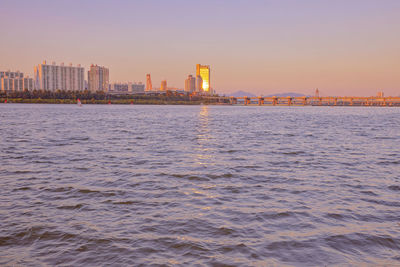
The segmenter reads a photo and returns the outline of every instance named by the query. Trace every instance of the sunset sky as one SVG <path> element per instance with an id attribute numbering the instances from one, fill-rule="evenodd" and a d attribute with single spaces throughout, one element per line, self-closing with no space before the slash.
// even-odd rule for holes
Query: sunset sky
<path id="1" fill-rule="evenodd" d="M 80 0 L 34 1 L 0 0 L 0 70 L 19 70 L 33 77 L 33 67 L 45 60 L 49 62 L 82 64 L 87 70 L 91 63 L 105 66 L 110 69 L 110 81 L 145 81 L 145 73 L 151 73 L 154 85 L 158 88 L 161 80 L 166 79 L 169 86 L 183 88 L 186 75 L 195 73 L 195 64 L 211 65 L 211 86 L 220 93 L 228 93 L 241 89 L 258 95 L 285 92 L 296 92 L 310 94 L 318 87 L 322 95 L 374 95 L 379 91 L 384 91 L 386 95 L 400 96 L 400 0 L 270 0 L 259 1 L 247 0 L 162 0 L 122 1 Z"/>

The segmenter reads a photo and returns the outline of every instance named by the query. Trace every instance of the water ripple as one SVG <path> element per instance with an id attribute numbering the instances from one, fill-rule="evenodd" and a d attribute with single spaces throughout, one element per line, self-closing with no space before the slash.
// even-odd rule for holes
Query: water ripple
<path id="1" fill-rule="evenodd" d="M 400 180 L 399 176 L 400 110 L 396 108 L 340 107 L 335 108 L 313 107 L 145 106 L 49 105 L 0 105 L 1 120 L 0 129 L 0 266 L 174 266 L 331 266 L 400 266 Z"/>

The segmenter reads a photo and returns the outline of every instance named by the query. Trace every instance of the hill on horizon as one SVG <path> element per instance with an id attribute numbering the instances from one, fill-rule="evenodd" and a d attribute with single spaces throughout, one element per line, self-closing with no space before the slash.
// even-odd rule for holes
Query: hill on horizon
<path id="1" fill-rule="evenodd" d="M 272 96 L 281 97 L 289 97 L 287 96 L 294 97 L 299 97 L 306 96 L 305 94 L 292 92 L 287 92 L 289 93 L 279 93 L 275 94 L 265 95 L 265 97 L 274 97 Z"/>
<path id="2" fill-rule="evenodd" d="M 249 92 L 241 91 L 240 90 L 229 94 L 225 94 L 228 96 L 239 97 L 245 97 L 243 96 L 251 97 L 255 97 L 257 96 Z"/>

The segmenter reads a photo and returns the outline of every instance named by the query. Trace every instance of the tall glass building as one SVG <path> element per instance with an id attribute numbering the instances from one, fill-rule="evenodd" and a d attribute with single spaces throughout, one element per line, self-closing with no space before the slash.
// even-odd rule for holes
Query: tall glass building
<path id="1" fill-rule="evenodd" d="M 209 93 L 210 93 L 210 67 L 209 65 L 205 65 L 197 64 L 196 67 L 196 76 L 200 76 L 202 80 L 202 88 L 204 92 Z"/>

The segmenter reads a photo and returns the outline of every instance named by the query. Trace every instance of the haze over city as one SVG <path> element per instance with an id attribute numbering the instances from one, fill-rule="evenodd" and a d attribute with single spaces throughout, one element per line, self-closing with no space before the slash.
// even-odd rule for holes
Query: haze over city
<path id="1" fill-rule="evenodd" d="M 220 94 L 243 90 L 257 95 L 288 92 L 312 94 L 317 87 L 323 95 L 375 95 L 379 90 L 394 96 L 400 95 L 400 1 L 393 0 L 315 1 L 148 1 L 17 1 L 1 0 L 0 31 L 0 70 L 19 70 L 33 77 L 33 67 L 43 60 L 79 64 L 87 68 L 93 63 L 107 66 L 110 70 L 110 81 L 145 81 L 147 73 L 151 73 L 155 85 L 166 79 L 169 86 L 183 88 L 185 78 L 194 72 L 195 63 L 203 63 L 211 66 L 212 87 Z"/>

